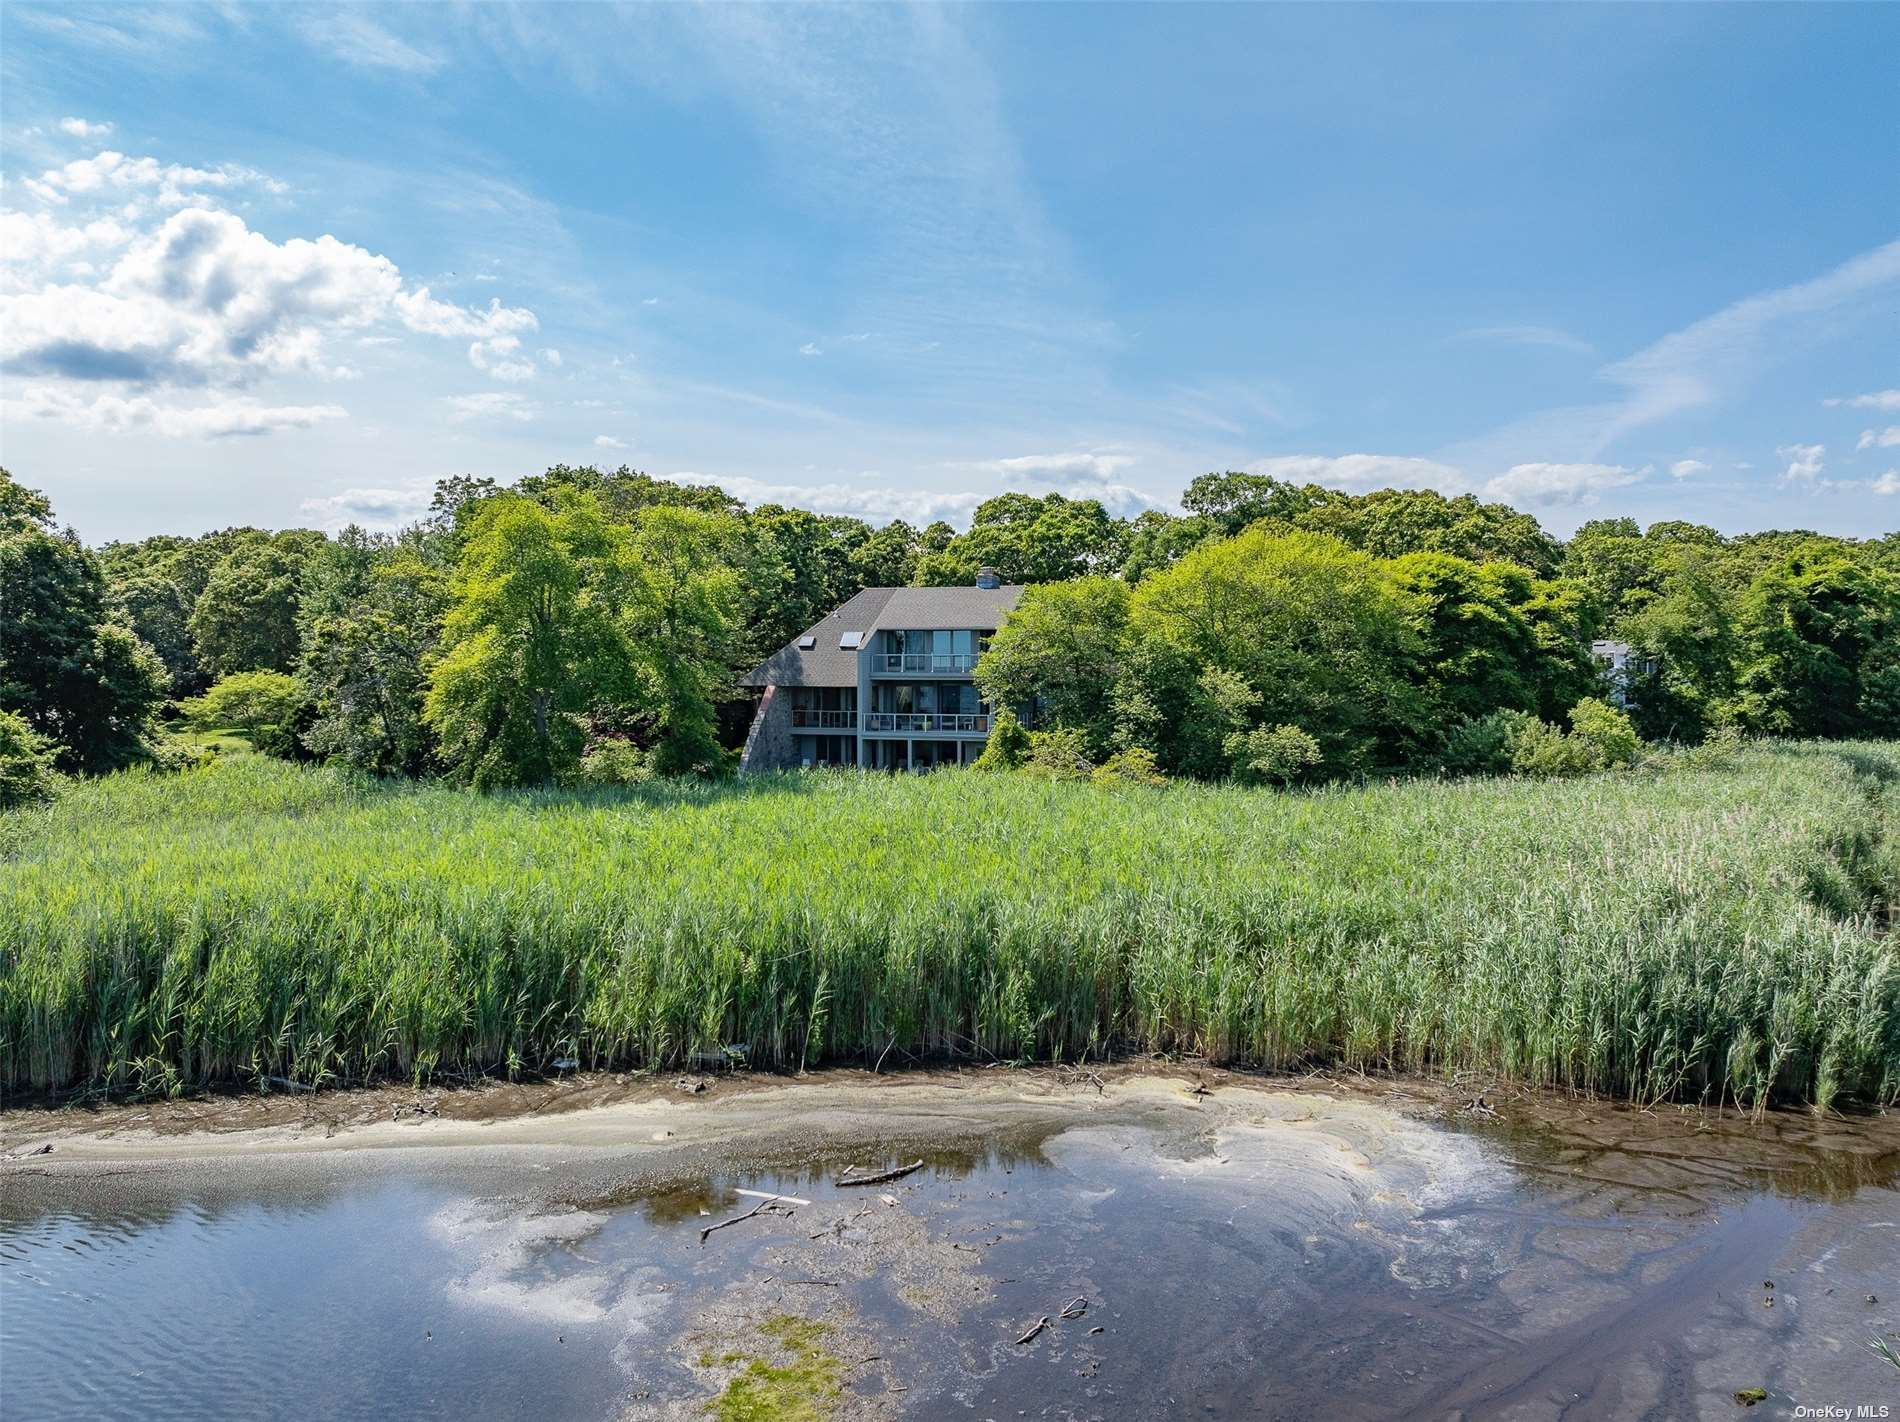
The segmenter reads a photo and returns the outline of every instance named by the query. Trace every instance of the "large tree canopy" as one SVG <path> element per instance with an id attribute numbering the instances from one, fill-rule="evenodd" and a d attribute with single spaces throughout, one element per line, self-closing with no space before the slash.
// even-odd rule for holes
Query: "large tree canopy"
<path id="1" fill-rule="evenodd" d="M 624 574 L 619 560 L 625 534 L 606 520 L 593 494 L 568 496 L 553 511 L 519 495 L 501 494 L 481 501 L 467 519 L 463 549 L 449 583 L 452 604 L 444 622 L 441 653 L 431 670 L 423 717 L 439 738 L 443 759 L 460 778 L 478 787 L 541 783 L 571 771 L 579 761 L 583 737 L 578 717 L 600 701 L 624 699 L 631 687 L 634 659 L 616 615 L 614 592 Z"/>
<path id="2" fill-rule="evenodd" d="M 1152 656 L 1150 664 L 1167 667 L 1168 677 L 1150 690 L 1165 712 L 1170 699 L 1188 724 L 1204 716 L 1181 682 L 1181 656 L 1200 673 L 1192 683 L 1241 733 L 1258 726 L 1296 725 L 1319 741 L 1326 771 L 1349 774 L 1392 759 L 1426 733 L 1425 700 L 1408 675 L 1423 651 L 1415 600 L 1398 588 L 1378 561 L 1324 535 L 1276 532 L 1259 523 L 1234 538 L 1196 548 L 1172 568 L 1145 581 L 1134 591 L 1131 619 L 1135 637 L 1178 655 Z M 1206 747 L 1176 748 L 1174 759 L 1204 763 Z M 1225 685 L 1211 689 L 1202 678 L 1218 672 Z"/>
<path id="3" fill-rule="evenodd" d="M 37 734 L 57 745 L 60 768 L 96 774 L 144 759 L 150 752 L 156 715 L 171 677 L 155 654 L 125 624 L 111 619 L 99 562 L 70 535 L 53 532 L 51 508 L 42 494 L 21 488 L 5 470 L 0 470 L 0 710 L 16 712 Z"/>

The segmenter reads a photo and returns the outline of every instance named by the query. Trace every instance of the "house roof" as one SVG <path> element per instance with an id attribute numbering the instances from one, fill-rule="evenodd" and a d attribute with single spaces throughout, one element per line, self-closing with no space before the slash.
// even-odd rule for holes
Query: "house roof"
<path id="1" fill-rule="evenodd" d="M 1007 585 L 990 588 L 964 586 L 892 588 L 872 629 L 908 629 L 963 628 L 995 630 L 1004 615 L 1014 608 L 1023 591 L 1022 585 Z"/>
<path id="2" fill-rule="evenodd" d="M 866 588 L 738 680 L 741 686 L 841 687 L 858 685 L 858 649 L 840 646 L 848 633 L 858 633 L 861 646 L 876 629 L 961 628 L 993 630 L 1015 605 L 1023 590 L 1021 584 L 988 588 L 968 586 L 937 587 Z"/>
<path id="3" fill-rule="evenodd" d="M 740 685 L 754 687 L 773 685 L 812 687 L 857 686 L 857 651 L 840 648 L 840 640 L 848 631 L 867 635 L 896 588 L 866 588 L 771 656 L 739 681 Z M 809 649 L 799 646 L 807 637 L 813 640 Z"/>

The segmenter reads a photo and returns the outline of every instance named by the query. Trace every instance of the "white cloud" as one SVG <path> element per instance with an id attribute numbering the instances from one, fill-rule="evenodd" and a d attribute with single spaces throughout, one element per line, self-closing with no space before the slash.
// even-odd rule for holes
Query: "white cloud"
<path id="1" fill-rule="evenodd" d="M 1247 471 L 1297 484 L 1312 483 L 1357 494 L 1383 488 L 1431 489 L 1449 496 L 1472 491 L 1475 483 L 1458 467 L 1423 458 L 1359 453 L 1333 457 L 1300 455 L 1278 456 L 1256 460 L 1246 466 Z"/>
<path id="2" fill-rule="evenodd" d="M 402 39 L 368 17 L 359 7 L 339 5 L 307 13 L 299 28 L 308 43 L 351 65 L 422 75 L 430 74 L 442 67 L 443 59 Z"/>
<path id="3" fill-rule="evenodd" d="M 1709 472 L 1712 467 L 1707 463 L 1698 459 L 1686 458 L 1673 463 L 1670 467 L 1670 474 L 1677 479 L 1687 478 Z"/>
<path id="4" fill-rule="evenodd" d="M 751 506 L 772 503 L 804 508 L 822 514 L 844 514 L 875 522 L 901 518 L 918 525 L 940 519 L 963 523 L 986 496 L 972 492 L 941 492 L 839 483 L 809 484 L 784 484 L 767 482 L 743 476 L 723 476 L 681 471 L 662 476 L 679 483 L 716 484 Z"/>
<path id="5" fill-rule="evenodd" d="M 512 392 L 484 392 L 458 396 L 443 397 L 443 403 L 449 407 L 451 421 L 460 422 L 482 419 L 503 418 L 524 422 L 536 420 L 542 412 L 537 404 L 523 396 Z"/>
<path id="6" fill-rule="evenodd" d="M 539 353 L 540 357 L 552 368 L 560 368 L 564 362 L 559 348 L 542 348 Z"/>
<path id="7" fill-rule="evenodd" d="M 93 273 L 92 257 L 130 243 L 136 232 L 110 215 L 79 224 L 64 224 L 45 211 L 31 213 L 9 210 L 0 212 L 0 262 L 5 264 L 8 286 L 29 286 L 63 273 L 84 275 Z"/>
<path id="8" fill-rule="evenodd" d="M 77 159 L 23 181 L 26 189 L 44 202 L 65 206 L 76 196 L 127 194 L 137 190 L 156 189 L 160 206 L 179 206 L 205 191 L 256 185 L 270 191 L 284 191 L 284 185 L 254 170 L 233 165 L 207 169 L 175 164 L 160 164 L 154 157 L 131 157 L 113 150 L 104 150 L 90 158 Z"/>
<path id="9" fill-rule="evenodd" d="M 1764 362 L 1781 356 L 1788 342 L 1771 338 L 1813 318 L 1826 316 L 1847 304 L 1866 303 L 1871 294 L 1900 281 L 1900 240 L 1856 257 L 1817 278 L 1743 299 L 1605 369 L 1603 375 L 1629 390 L 1626 399 L 1613 410 L 1599 435 L 1599 448 L 1631 429 L 1707 403 L 1751 377 Z"/>
<path id="10" fill-rule="evenodd" d="M 512 383 L 531 378 L 538 374 L 533 360 L 511 358 L 520 345 L 519 338 L 511 335 L 502 335 L 472 343 L 468 349 L 469 362 L 477 369 L 490 374 L 497 379 Z"/>
<path id="11" fill-rule="evenodd" d="M 1900 446 L 1900 425 L 1886 427 L 1882 430 L 1867 430 L 1862 433 L 1856 445 L 1857 452 L 1873 448 L 1884 448 Z"/>
<path id="12" fill-rule="evenodd" d="M 601 434 L 594 437 L 593 443 L 596 447 L 613 450 L 623 450 L 629 447 L 623 440 L 606 434 Z"/>
<path id="13" fill-rule="evenodd" d="M 1011 482 L 1054 484 L 1084 480 L 1110 484 L 1119 471 L 1137 462 L 1134 456 L 1109 452 L 1074 451 L 1066 453 L 1027 455 L 988 461 L 980 467 L 999 474 Z"/>
<path id="14" fill-rule="evenodd" d="M 807 342 L 799 347 L 799 354 L 809 357 L 823 355 L 822 349 L 813 342 Z"/>
<path id="15" fill-rule="evenodd" d="M 303 500 L 300 506 L 302 512 L 312 516 L 320 527 L 334 530 L 353 523 L 373 529 L 396 529 L 414 522 L 427 512 L 433 496 L 433 487 L 426 483 L 413 483 L 401 488 L 350 488 L 333 495 Z"/>
<path id="16" fill-rule="evenodd" d="M 1486 483 L 1483 491 L 1488 498 L 1504 502 L 1555 505 L 1586 506 L 1596 504 L 1603 492 L 1639 482 L 1648 475 L 1648 468 L 1633 470 L 1621 466 L 1589 463 L 1527 463 L 1516 465 Z"/>
<path id="17" fill-rule="evenodd" d="M 1850 397 L 1833 397 L 1825 399 L 1823 403 L 1831 407 L 1864 408 L 1884 410 L 1900 410 L 1900 388 L 1867 393 Z"/>
<path id="18" fill-rule="evenodd" d="M 7 290 L 0 297 L 0 360 L 22 373 L 84 382 L 115 381 L 139 385 L 240 386 L 263 376 L 301 373 L 339 379 L 353 372 L 328 360 L 326 342 L 339 333 L 360 337 L 378 323 L 393 322 L 422 334 L 474 338 L 483 351 L 470 359 L 500 380 L 534 374 L 532 363 L 513 356 L 518 331 L 536 328 L 534 313 L 493 302 L 486 308 L 464 308 L 432 299 L 426 287 L 405 291 L 400 272 L 391 260 L 330 236 L 273 242 L 233 213 L 207 205 L 173 211 L 149 229 L 125 228 L 115 216 L 65 226 L 46 215 L 5 214 L 8 257 L 22 257 L 19 272 L 8 262 Z M 101 271 L 91 259 L 118 247 Z"/>
<path id="19" fill-rule="evenodd" d="M 1900 494 L 1900 469 L 1889 469 L 1872 481 L 1869 487 L 1874 494 L 1885 496 Z"/>
<path id="20" fill-rule="evenodd" d="M 148 429 L 169 437 L 217 438 L 260 435 L 308 427 L 324 421 L 343 418 L 348 412 L 338 405 L 266 405 L 247 397 L 224 397 L 190 405 L 162 403 L 146 396 L 124 397 L 104 393 L 89 399 L 69 390 L 43 385 L 29 385 L 18 399 L 7 401 L 7 415 L 47 419 L 97 432 L 119 434 Z"/>
<path id="21" fill-rule="evenodd" d="M 74 137 L 82 139 L 93 139 L 102 138 L 110 134 L 114 128 L 114 124 L 110 122 L 90 122 L 82 118 L 69 116 L 61 119 L 58 124 L 60 131 Z"/>
<path id="22" fill-rule="evenodd" d="M 1783 482 L 1799 482 L 1813 484 L 1818 480 L 1824 466 L 1825 446 L 1821 444 L 1804 445 L 1795 444 L 1777 447 L 1776 454 L 1790 461 L 1782 476 Z"/>

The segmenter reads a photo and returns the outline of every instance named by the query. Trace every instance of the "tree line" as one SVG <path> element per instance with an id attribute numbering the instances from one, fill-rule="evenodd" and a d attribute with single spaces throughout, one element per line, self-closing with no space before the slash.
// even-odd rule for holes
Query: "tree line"
<path id="1" fill-rule="evenodd" d="M 1636 737 L 1695 742 L 1716 731 L 1801 736 L 1900 736 L 1900 534 L 1864 541 L 1785 531 L 1728 537 L 1700 524 L 1601 519 L 1560 541 L 1511 506 L 1417 490 L 1355 495 L 1233 471 L 1194 479 L 1175 513 L 1113 518 L 1097 500 L 1009 493 L 979 505 L 966 532 L 744 505 L 717 487 L 659 480 L 633 470 L 559 465 L 506 486 L 465 476 L 439 482 L 427 515 L 399 532 L 232 529 L 87 547 L 57 525 L 49 500 L 0 471 L 0 787 L 13 800 L 43 792 L 53 776 L 191 759 L 178 725 L 236 727 L 261 750 L 388 774 L 449 777 L 480 787 L 726 772 L 752 709 L 735 677 L 865 586 L 968 584 L 983 565 L 1030 587 L 980 663 L 978 681 L 993 704 L 1034 706 L 1033 732 L 1000 715 L 988 762 L 1066 774 L 1300 780 L 1396 772 L 1587 769 L 1626 757 Z M 1607 635 L 1632 644 L 1631 671 L 1610 704 L 1588 644 Z"/>

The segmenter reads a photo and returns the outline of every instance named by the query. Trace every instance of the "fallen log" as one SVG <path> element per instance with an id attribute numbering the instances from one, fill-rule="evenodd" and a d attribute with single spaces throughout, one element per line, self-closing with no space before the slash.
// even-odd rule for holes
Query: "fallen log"
<path id="1" fill-rule="evenodd" d="M 839 1187 L 876 1185 L 899 1179 L 922 1168 L 925 1163 L 921 1158 L 910 1164 L 894 1168 L 877 1174 L 858 1176 L 846 1176 L 836 1179 L 834 1183 Z"/>

